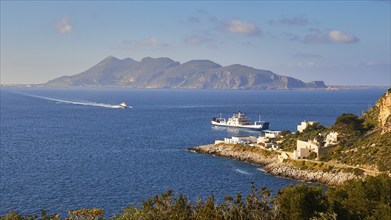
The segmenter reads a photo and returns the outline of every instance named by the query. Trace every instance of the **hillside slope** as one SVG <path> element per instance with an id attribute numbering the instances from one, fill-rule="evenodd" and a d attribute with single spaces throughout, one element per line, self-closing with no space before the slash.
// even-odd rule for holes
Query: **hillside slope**
<path id="1" fill-rule="evenodd" d="M 376 103 L 374 107 L 369 110 L 357 121 L 361 123 L 354 126 L 347 125 L 343 128 L 339 128 L 334 125 L 331 129 L 338 130 L 347 138 L 342 141 L 339 146 L 330 151 L 320 159 L 327 161 L 334 161 L 351 165 L 355 165 L 374 170 L 385 171 L 391 171 L 391 89 L 388 90 Z"/>

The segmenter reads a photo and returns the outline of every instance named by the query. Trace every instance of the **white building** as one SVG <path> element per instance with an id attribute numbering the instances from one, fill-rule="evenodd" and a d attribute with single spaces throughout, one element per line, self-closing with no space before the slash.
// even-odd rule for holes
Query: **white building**
<path id="1" fill-rule="evenodd" d="M 326 148 L 328 146 L 337 144 L 338 140 L 338 132 L 333 131 L 328 134 L 327 135 L 325 140 L 325 144 Z"/>
<path id="2" fill-rule="evenodd" d="M 307 157 L 313 152 L 314 152 L 319 156 L 320 151 L 320 147 L 317 145 L 312 141 L 305 141 L 297 140 L 297 148 L 294 152 L 294 158 L 297 159 L 305 157 Z"/>
<path id="3" fill-rule="evenodd" d="M 280 131 L 267 131 L 263 132 L 266 134 L 264 136 L 268 138 L 273 139 L 277 138 L 278 134 L 279 136 Z"/>
<path id="4" fill-rule="evenodd" d="M 234 136 L 230 138 L 225 138 L 224 141 L 225 144 L 242 144 L 246 145 L 248 144 L 257 143 L 257 138 L 254 136 Z"/>
<path id="5" fill-rule="evenodd" d="M 304 121 L 302 122 L 301 123 L 301 124 L 297 126 L 297 131 L 302 132 L 310 125 L 312 125 L 318 122 L 314 121 Z"/>

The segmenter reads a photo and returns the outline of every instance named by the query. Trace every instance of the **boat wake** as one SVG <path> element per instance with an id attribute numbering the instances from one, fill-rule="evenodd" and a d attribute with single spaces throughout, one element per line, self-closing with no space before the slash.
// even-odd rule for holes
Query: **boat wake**
<path id="1" fill-rule="evenodd" d="M 246 175 L 252 175 L 252 174 L 243 170 L 239 169 L 235 169 L 236 172 Z"/>
<path id="2" fill-rule="evenodd" d="M 266 174 L 267 174 L 266 170 L 265 170 L 262 168 L 257 168 L 257 170 L 258 170 Z"/>
<path id="3" fill-rule="evenodd" d="M 90 106 L 100 107 L 109 108 L 125 108 L 119 104 L 120 105 L 115 105 L 102 103 L 90 102 L 83 102 L 73 101 L 58 99 L 51 98 L 42 96 L 27 94 L 23 93 L 19 93 L 19 94 L 31 97 L 43 99 L 53 101 L 57 103 L 61 103 L 77 105 Z M 126 108 L 133 108 L 130 106 L 126 106 Z"/>

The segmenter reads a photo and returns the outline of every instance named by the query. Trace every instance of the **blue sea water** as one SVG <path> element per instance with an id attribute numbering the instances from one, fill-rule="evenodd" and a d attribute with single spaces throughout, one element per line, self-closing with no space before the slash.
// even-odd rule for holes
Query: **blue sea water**
<path id="1" fill-rule="evenodd" d="M 341 113 L 353 113 L 359 115 L 373 105 L 386 90 L 312 91 L 203 90 L 110 89 L 6 89 L 2 88 L 1 94 L 0 197 L 0 216 L 12 209 L 24 213 L 36 214 L 42 209 L 65 215 L 67 210 L 96 207 L 105 209 L 108 217 L 130 204 L 140 204 L 142 200 L 169 189 L 184 193 L 194 200 L 198 197 L 205 198 L 213 192 L 220 202 L 225 195 L 240 192 L 245 194 L 250 192 L 250 182 L 254 182 L 257 187 L 266 186 L 275 192 L 290 184 L 297 184 L 298 181 L 271 176 L 259 170 L 258 166 L 246 163 L 212 156 L 196 154 L 185 150 L 189 147 L 212 143 L 217 139 L 238 135 L 258 135 L 253 132 L 211 127 L 210 119 L 222 113 L 224 117 L 230 117 L 233 112 L 242 111 L 255 120 L 260 113 L 263 119 L 269 121 L 273 130 L 295 129 L 302 120 L 314 120 L 330 126 Z M 120 109 L 108 108 L 109 105 L 115 105 L 123 101 L 134 107 L 130 109 Z M 102 102 L 102 106 L 90 105 Z"/>

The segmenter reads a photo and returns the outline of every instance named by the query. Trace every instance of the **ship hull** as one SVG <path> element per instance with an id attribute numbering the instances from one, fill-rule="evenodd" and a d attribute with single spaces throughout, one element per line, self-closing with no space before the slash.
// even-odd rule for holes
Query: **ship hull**
<path id="1" fill-rule="evenodd" d="M 251 130 L 255 130 L 260 131 L 269 129 L 269 123 L 267 122 L 262 123 L 258 125 L 231 125 L 220 123 L 215 121 L 211 121 L 212 125 L 216 126 L 225 127 L 238 128 Z"/>

